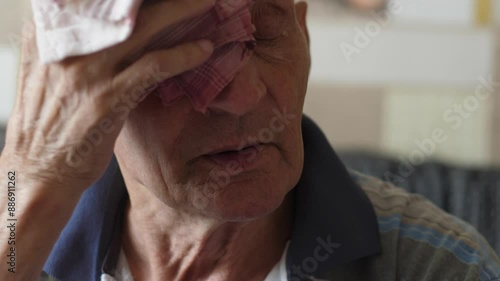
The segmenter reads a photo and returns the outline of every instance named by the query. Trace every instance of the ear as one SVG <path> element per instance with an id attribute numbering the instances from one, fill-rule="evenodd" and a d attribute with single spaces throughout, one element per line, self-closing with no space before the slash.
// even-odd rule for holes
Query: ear
<path id="1" fill-rule="evenodd" d="M 307 27 L 307 9 L 308 7 L 306 2 L 302 1 L 295 4 L 295 12 L 296 16 L 299 26 L 306 37 L 307 42 L 308 46 L 310 41 L 309 37 L 309 33 Z"/>

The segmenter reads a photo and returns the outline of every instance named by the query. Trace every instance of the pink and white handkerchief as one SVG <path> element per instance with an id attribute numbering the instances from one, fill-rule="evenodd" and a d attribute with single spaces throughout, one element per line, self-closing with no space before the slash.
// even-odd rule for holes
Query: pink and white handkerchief
<path id="1" fill-rule="evenodd" d="M 159 33 L 148 46 L 147 50 L 168 48 L 181 43 L 201 39 L 209 39 L 215 44 L 215 50 L 213 56 L 204 64 L 193 70 L 164 81 L 154 89 L 160 96 L 166 105 L 186 95 L 190 98 L 193 105 L 198 111 L 205 111 L 208 104 L 231 82 L 234 77 L 245 65 L 250 57 L 255 41 L 253 35 L 255 28 L 252 23 L 250 9 L 253 0 L 217 0 L 216 5 L 207 13 L 199 17 L 166 29 Z M 99 51 L 124 41 L 129 37 L 133 30 L 136 16 L 144 0 L 32 0 L 33 10 L 37 33 L 37 44 L 41 61 L 45 63 L 57 62 L 71 56 L 88 54 Z"/>

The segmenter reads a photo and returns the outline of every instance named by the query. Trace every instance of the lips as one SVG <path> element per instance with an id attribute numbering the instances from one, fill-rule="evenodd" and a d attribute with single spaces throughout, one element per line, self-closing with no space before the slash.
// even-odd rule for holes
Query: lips
<path id="1" fill-rule="evenodd" d="M 230 145 L 224 146 L 220 148 L 213 150 L 206 154 L 207 155 L 209 156 L 219 154 L 223 154 L 237 152 L 235 153 L 240 152 L 246 149 L 254 147 L 258 145 L 260 145 L 260 143 L 257 143 L 253 144 L 247 144 L 242 146 L 242 144 L 238 145 Z"/>
<path id="2" fill-rule="evenodd" d="M 252 145 L 247 145 L 243 147 L 227 146 L 214 150 L 209 153 L 204 155 L 204 158 L 208 159 L 223 167 L 224 169 L 239 170 L 246 170 L 252 168 L 256 163 L 262 151 L 266 148 L 266 144 L 257 143 Z"/>

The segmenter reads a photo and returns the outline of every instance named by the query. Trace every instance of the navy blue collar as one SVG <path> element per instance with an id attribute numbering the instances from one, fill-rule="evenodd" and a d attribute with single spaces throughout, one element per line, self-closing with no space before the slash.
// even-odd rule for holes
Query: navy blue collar
<path id="1" fill-rule="evenodd" d="M 295 188 L 295 222 L 287 254 L 287 268 L 290 281 L 303 280 L 307 275 L 323 279 L 329 271 L 342 264 L 379 253 L 381 249 L 377 218 L 371 203 L 361 187 L 356 184 L 319 127 L 310 119 L 304 116 L 302 120 L 302 132 L 304 144 L 304 168 L 298 184 Z"/>
<path id="2" fill-rule="evenodd" d="M 298 185 L 294 188 L 295 196 L 295 219 L 286 259 L 289 281 L 303 280 L 310 276 L 323 279 L 329 271 L 343 264 L 379 253 L 381 249 L 377 219 L 371 203 L 360 187 L 355 183 L 320 129 L 312 120 L 304 116 L 302 122 L 305 155 L 303 172 Z M 44 271 L 62 281 L 86 280 L 99 280 L 103 271 L 112 273 L 107 266 L 116 264 L 117 253 L 120 243 L 116 236 L 117 230 L 121 229 L 122 213 L 127 200 L 127 192 L 116 159 L 113 158 L 104 175 L 84 193 L 71 218 L 58 239 L 44 267 Z"/>

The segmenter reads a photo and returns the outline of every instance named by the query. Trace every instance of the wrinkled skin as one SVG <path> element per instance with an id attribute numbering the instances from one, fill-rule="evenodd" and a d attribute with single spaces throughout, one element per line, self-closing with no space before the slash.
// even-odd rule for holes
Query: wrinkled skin
<path id="1" fill-rule="evenodd" d="M 305 27 L 303 11 L 296 13 L 293 1 L 280 0 L 276 1 L 257 1 L 252 12 L 253 21 L 256 27 L 257 46 L 249 62 L 224 91 L 210 104 L 206 115 L 194 110 L 187 98 L 182 99 L 166 109 L 157 96 L 151 95 L 131 113 L 117 141 L 115 151 L 128 188 L 146 190 L 168 206 L 191 213 L 231 221 L 246 220 L 269 214 L 281 204 L 285 196 L 296 184 L 300 176 L 303 163 L 303 150 L 301 132 L 301 117 L 310 64 L 307 32 Z M 204 159 L 204 155 L 225 145 L 246 143 L 259 138 L 267 143 L 262 148 L 245 152 L 246 160 L 251 167 L 243 170 L 240 164 L 233 169 Z M 288 114 L 288 124 L 275 118 L 277 111 Z M 261 131 L 271 127 L 281 129 L 273 131 L 272 138 Z M 229 178 L 222 176 L 233 170 L 237 170 Z"/>
<path id="2" fill-rule="evenodd" d="M 224 91 L 209 105 L 207 114 L 196 113 L 188 99 L 183 99 L 165 109 L 158 97 L 150 96 L 131 113 L 116 143 L 115 151 L 130 197 L 125 216 L 125 230 L 122 237 L 125 253 L 133 274 L 140 280 L 207 280 L 212 281 L 233 280 L 262 281 L 280 259 L 291 232 L 293 217 L 293 198 L 289 192 L 298 183 L 303 165 L 303 147 L 301 131 L 301 118 L 310 65 L 307 30 L 305 24 L 306 3 L 295 4 L 290 0 L 257 0 L 252 12 L 256 31 L 257 45 L 249 62 Z M 207 157 L 210 153 L 244 148 L 260 141 L 260 145 L 231 153 L 233 162 Z"/>
<path id="3" fill-rule="evenodd" d="M 117 156 L 130 198 L 125 211 L 122 247 L 135 280 L 190 280 L 263 280 L 282 255 L 290 234 L 293 207 L 288 194 L 300 178 L 303 162 L 303 152 L 300 123 L 310 63 L 307 32 L 305 25 L 306 3 L 294 4 L 292 0 L 257 0 L 253 10 L 253 20 L 257 28 L 258 44 L 248 64 L 216 100 L 210 104 L 206 115 L 194 111 L 189 101 L 184 98 L 166 109 L 155 95 L 146 96 L 143 90 L 158 82 L 148 78 L 148 68 L 158 69 L 166 79 L 198 66 L 209 58 L 213 50 L 210 42 L 191 42 L 168 49 L 149 52 L 135 61 L 129 61 L 160 30 L 208 11 L 216 0 L 163 0 L 140 11 L 134 33 L 125 42 L 93 54 L 71 58 L 53 64 L 43 64 L 39 62 L 33 29 L 24 33 L 16 103 L 7 128 L 6 145 L 0 157 L 0 169 L 6 176 L 8 171 L 19 171 L 19 184 L 16 195 L 21 199 L 16 206 L 18 220 L 16 250 L 24 262 L 13 277 L 2 265 L 0 280 L 36 280 L 48 256 L 85 190 L 103 174 L 114 152 Z M 264 142 L 258 146 L 245 148 L 237 157 L 240 167 L 221 165 L 218 157 L 205 155 L 253 143 L 257 140 Z M 132 101 L 127 111 L 114 110 L 112 105 L 117 101 Z M 0 196 L 0 209 L 7 210 L 10 202 L 5 193 Z M 92 145 L 88 138 L 100 132 L 101 139 Z M 0 250 L 5 257 L 11 250 L 6 242 Z M 6 238 L 8 229 L 4 227 L 0 234 Z M 232 175 L 228 179 L 220 176 L 228 172 Z"/>

